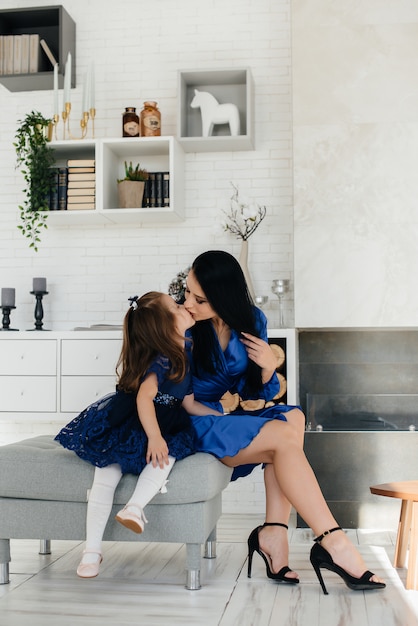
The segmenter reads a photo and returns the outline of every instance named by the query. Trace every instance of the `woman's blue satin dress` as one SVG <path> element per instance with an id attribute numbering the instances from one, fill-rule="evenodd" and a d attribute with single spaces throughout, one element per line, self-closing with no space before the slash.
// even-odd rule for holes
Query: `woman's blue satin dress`
<path id="1" fill-rule="evenodd" d="M 197 447 L 198 451 L 210 453 L 220 459 L 226 456 L 234 456 L 242 449 L 248 446 L 260 431 L 265 423 L 275 419 L 286 421 L 285 413 L 297 407 L 288 405 L 278 404 L 271 407 L 249 412 L 242 409 L 238 409 L 228 414 L 219 415 L 192 416 L 192 422 L 197 434 Z M 192 352 L 188 351 L 192 372 L 193 390 L 195 399 L 218 411 L 224 411 L 219 401 L 227 391 L 239 394 L 242 399 L 254 399 L 255 396 L 248 397 L 245 393 L 245 374 L 249 359 L 245 347 L 236 331 L 232 330 L 230 340 L 226 349 L 222 354 L 221 361 L 215 374 L 209 374 L 204 378 L 197 377 L 194 369 Z M 280 383 L 275 372 L 271 379 L 265 384 L 256 397 L 267 401 L 272 399 L 279 393 Z M 261 339 L 267 341 L 267 320 L 263 312 L 255 307 L 257 331 Z M 250 473 L 257 465 L 244 465 L 234 469 L 232 480 Z"/>

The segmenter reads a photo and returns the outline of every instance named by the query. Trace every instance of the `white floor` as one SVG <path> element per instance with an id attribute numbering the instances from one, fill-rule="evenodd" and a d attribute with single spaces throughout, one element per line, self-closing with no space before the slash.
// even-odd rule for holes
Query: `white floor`
<path id="1" fill-rule="evenodd" d="M 403 583 L 406 573 L 392 568 L 395 532 L 386 531 L 348 530 L 364 555 L 369 569 L 386 578 L 387 587 L 384 591 L 356 592 L 348 590 L 338 576 L 328 572 L 323 573 L 330 595 L 323 595 L 308 558 L 313 536 L 310 531 L 293 528 L 289 530 L 291 547 L 290 564 L 300 574 L 301 584 L 293 586 L 274 583 L 266 578 L 263 560 L 254 554 L 252 579 L 247 578 L 247 538 L 251 529 L 263 521 L 252 516 L 223 515 L 218 526 L 217 559 L 202 559 L 202 589 L 190 592 L 184 588 L 184 546 L 178 544 L 118 543 L 104 543 L 104 559 L 99 577 L 89 580 L 78 579 L 75 572 L 83 547 L 81 542 L 52 541 L 52 555 L 39 556 L 39 541 L 12 540 L 11 583 L 0 587 L 0 626 L 123 626 L 127 625 L 152 626 L 172 625 L 195 626 L 418 626 L 418 591 L 406 591 Z"/>

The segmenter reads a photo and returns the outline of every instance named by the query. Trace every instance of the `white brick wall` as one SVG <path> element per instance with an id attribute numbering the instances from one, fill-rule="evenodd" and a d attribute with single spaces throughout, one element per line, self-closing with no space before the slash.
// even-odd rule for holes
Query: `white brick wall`
<path id="1" fill-rule="evenodd" d="M 38 110 L 48 117 L 52 112 L 52 91 L 10 92 L 0 84 L 0 287 L 16 287 L 16 308 L 12 313 L 12 326 L 22 329 L 33 328 L 34 299 L 30 294 L 33 276 L 47 276 L 49 295 L 44 298 L 44 328 L 70 329 L 77 325 L 104 322 L 120 324 L 128 296 L 151 289 L 166 290 L 176 271 L 186 267 L 198 253 L 210 248 L 221 248 L 238 255 L 240 242 L 226 233 L 214 234 L 212 228 L 224 208 L 228 208 L 232 181 L 247 195 L 268 206 L 268 215 L 250 242 L 250 266 L 256 292 L 272 296 L 266 311 L 273 327 L 278 321 L 278 304 L 270 290 L 272 280 L 278 277 L 293 278 L 292 155 L 290 24 L 290 0 L 209 0 L 204 3 L 193 0 L 156 0 L 152 3 L 125 0 L 120 7 L 97 0 L 66 0 L 63 4 L 76 23 L 77 41 L 77 87 L 72 90 L 72 114 L 75 124 L 80 111 L 83 78 L 90 59 L 94 59 L 96 79 L 96 137 L 121 137 L 121 116 L 126 106 L 136 106 L 139 111 L 146 98 L 158 101 L 162 116 L 162 133 L 176 135 L 177 70 L 251 68 L 255 87 L 255 151 L 186 154 L 185 189 L 185 221 L 178 224 L 143 228 L 103 225 L 57 229 L 52 226 L 43 233 L 39 253 L 32 252 L 18 230 L 18 205 L 22 200 L 23 178 L 15 168 L 15 153 L 12 145 L 17 122 L 32 110 Z M 258 485 L 261 475 L 256 480 L 245 479 L 228 489 L 227 508 L 249 512 L 263 510 L 263 494 Z M 9 0 L 7 8 L 48 5 L 40 0 Z M 290 326 L 293 318 L 290 297 L 287 314 Z M 19 437 L 33 436 L 33 423 L 29 434 L 20 430 Z"/>

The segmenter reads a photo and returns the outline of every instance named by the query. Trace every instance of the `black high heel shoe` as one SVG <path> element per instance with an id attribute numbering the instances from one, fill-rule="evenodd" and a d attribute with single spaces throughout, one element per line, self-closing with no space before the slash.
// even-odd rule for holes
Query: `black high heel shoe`
<path id="1" fill-rule="evenodd" d="M 385 583 L 371 581 L 370 579 L 374 574 L 369 571 L 365 571 L 363 575 L 359 578 L 353 577 L 341 567 L 336 564 L 327 550 L 320 545 L 320 543 L 326 535 L 342 529 L 339 526 L 325 532 L 314 539 L 315 543 L 311 550 L 310 559 L 312 565 L 316 573 L 324 594 L 328 595 L 326 588 L 320 569 L 322 567 L 339 575 L 350 589 L 355 590 L 361 590 L 382 589 L 386 587 Z"/>
<path id="2" fill-rule="evenodd" d="M 283 567 L 276 573 L 272 572 L 270 568 L 270 563 L 268 558 L 261 550 L 259 544 L 259 531 L 266 526 L 280 526 L 288 529 L 288 525 L 281 523 L 264 523 L 263 525 L 255 528 L 251 533 L 248 539 L 248 577 L 251 578 L 252 563 L 253 553 L 256 552 L 260 555 L 265 562 L 267 577 L 277 581 L 293 584 L 299 583 L 299 578 L 290 578 L 285 575 L 292 571 L 287 565 Z"/>

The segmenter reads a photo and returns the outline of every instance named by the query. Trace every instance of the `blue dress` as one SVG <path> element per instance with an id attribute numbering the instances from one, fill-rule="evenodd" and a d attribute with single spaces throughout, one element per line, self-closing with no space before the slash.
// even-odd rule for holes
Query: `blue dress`
<path id="1" fill-rule="evenodd" d="M 75 452 L 79 457 L 98 467 L 102 467 L 115 463 L 119 464 L 123 473 L 140 474 L 146 465 L 146 456 L 148 440 L 138 416 L 136 404 L 136 393 L 128 393 L 117 390 L 90 405 L 59 432 L 55 438 L 64 447 Z M 162 435 L 167 443 L 170 455 L 179 460 L 196 452 L 195 432 L 190 417 L 181 405 L 184 396 L 191 393 L 191 377 L 189 373 L 181 383 L 175 383 L 166 378 L 171 365 L 167 358 L 160 356 L 147 371 L 157 374 L 158 392 L 154 400 L 156 415 Z"/>
<path id="2" fill-rule="evenodd" d="M 219 416 L 213 414 L 202 416 L 192 416 L 192 420 L 197 436 L 197 450 L 210 453 L 219 458 L 227 456 L 234 456 L 242 449 L 249 445 L 266 422 L 275 419 L 286 421 L 285 413 L 298 407 L 278 404 L 268 408 L 247 412 L 242 409 L 238 409 L 230 413 Z M 227 390 L 233 394 L 238 393 L 242 399 L 250 399 L 261 398 L 267 401 L 273 399 L 278 393 L 281 385 L 275 372 L 272 377 L 263 387 L 257 396 L 248 397 L 245 393 L 245 374 L 249 360 L 245 347 L 240 340 L 239 335 L 236 331 L 232 330 L 230 340 L 225 350 L 221 356 L 221 364 L 217 365 L 215 373 L 206 375 L 205 379 L 197 377 L 194 367 L 192 352 L 188 351 L 192 372 L 193 388 L 195 399 L 218 411 L 223 411 L 220 400 Z M 267 320 L 263 312 L 255 306 L 256 326 L 260 338 L 267 341 Z M 257 464 L 252 465 L 244 465 L 234 469 L 232 480 L 250 473 Z"/>

